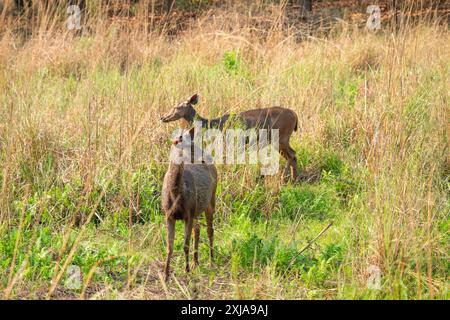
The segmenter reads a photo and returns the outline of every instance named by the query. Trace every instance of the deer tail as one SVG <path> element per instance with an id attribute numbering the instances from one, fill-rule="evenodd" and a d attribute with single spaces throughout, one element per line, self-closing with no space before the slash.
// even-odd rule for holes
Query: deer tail
<path id="1" fill-rule="evenodd" d="M 169 207 L 167 218 L 169 219 L 173 219 L 175 218 L 175 214 L 179 200 L 181 199 L 181 195 L 179 193 L 173 202 L 170 208 Z"/>
<path id="2" fill-rule="evenodd" d="M 293 111 L 292 111 L 294 115 L 295 119 L 295 124 L 294 131 L 296 132 L 298 129 L 298 118 L 297 114 Z"/>

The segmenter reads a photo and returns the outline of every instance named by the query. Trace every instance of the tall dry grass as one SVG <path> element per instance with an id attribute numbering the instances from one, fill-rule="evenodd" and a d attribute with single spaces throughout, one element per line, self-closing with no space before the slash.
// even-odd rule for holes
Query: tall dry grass
<path id="1" fill-rule="evenodd" d="M 143 210 L 141 174 L 159 180 L 165 168 L 168 147 L 165 143 L 175 125 L 164 125 L 157 119 L 173 104 L 195 92 L 201 93 L 200 114 L 210 117 L 260 106 L 287 105 L 299 115 L 300 134 L 293 136 L 294 149 L 319 157 L 329 151 L 340 158 L 358 183 L 358 190 L 340 211 L 330 240 L 343 241 L 346 247 L 342 266 L 331 274 L 331 283 L 313 290 L 323 298 L 448 298 L 448 197 L 449 169 L 448 146 L 450 38 L 447 28 L 432 20 L 405 24 L 395 32 L 383 31 L 372 33 L 345 23 L 338 24 L 329 36 L 302 35 L 308 39 L 298 42 L 298 30 L 283 28 L 282 6 L 264 8 L 264 26 L 256 29 L 251 17 L 231 8 L 207 13 L 175 37 L 164 36 L 164 25 L 153 28 L 149 6 L 128 24 L 107 19 L 104 7 L 89 8 L 96 13 L 84 20 L 82 35 L 65 30 L 61 11 L 34 16 L 32 21 L 11 20 L 3 15 L 0 43 L 0 231 L 4 239 L 15 240 L 3 247 L 2 275 L 3 297 L 53 297 L 63 293 L 60 286 L 79 249 L 89 243 L 113 241 L 121 232 L 105 234 L 102 227 L 114 212 L 125 212 L 127 218 L 126 245 L 116 257 L 102 257 L 93 263 L 83 284 L 82 297 L 91 289 L 94 297 L 193 298 L 197 291 L 216 297 L 310 298 L 308 285 L 299 275 L 281 278 L 270 268 L 236 278 L 233 263 L 218 267 L 216 279 L 206 269 L 197 273 L 198 287 L 193 288 L 188 279 L 177 280 L 168 287 L 159 280 L 159 263 L 163 256 L 161 250 L 147 248 L 162 242 L 160 218 L 145 218 L 142 228 L 134 224 Z M 225 245 L 231 236 L 226 224 L 236 215 L 227 193 L 237 197 L 255 188 L 252 168 L 231 168 L 219 167 L 221 184 L 218 215 L 220 241 Z M 106 285 L 95 291 L 90 283 L 97 267 L 117 257 L 126 257 L 127 284 L 121 291 Z M 41 270 L 33 268 L 33 242 L 41 237 L 42 228 L 49 228 L 52 234 L 60 236 L 54 246 L 42 249 L 52 257 L 50 281 L 40 279 Z M 268 217 L 277 207 L 279 192 L 283 187 L 276 177 L 266 181 L 265 211 Z M 373 264 L 382 270 L 384 287 L 378 291 L 367 290 L 367 268 Z M 68 199 L 55 206 L 52 190 L 71 185 Z M 224 67 L 225 53 L 231 53 L 235 68 Z M 283 219 L 277 226 L 279 232 L 292 227 Z M 145 281 L 137 285 L 133 280 L 145 270 Z M 297 288 L 288 286 L 294 276 Z M 135 253 L 138 265 L 130 259 Z"/>

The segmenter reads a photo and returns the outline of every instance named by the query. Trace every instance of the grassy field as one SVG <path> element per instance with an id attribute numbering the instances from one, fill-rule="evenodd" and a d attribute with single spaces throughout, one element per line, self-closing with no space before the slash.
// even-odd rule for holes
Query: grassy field
<path id="1" fill-rule="evenodd" d="M 430 22 L 407 27 L 394 34 L 387 30 L 374 33 L 341 24 L 327 37 L 311 36 L 299 43 L 294 34 L 282 30 L 275 11 L 272 25 L 265 33 L 254 31 L 239 14 L 205 18 L 175 38 L 162 37 L 159 32 L 143 32 L 137 27 L 127 31 L 99 20 L 90 24 L 91 32 L 77 37 L 48 20 L 39 20 L 34 27 L 36 32 L 25 41 L 5 26 L 0 37 L 0 297 L 6 299 L 28 298 L 157 299 L 203 298 L 258 299 L 449 299 L 449 173 L 450 35 L 447 28 Z M 172 131 L 182 123 L 162 124 L 158 118 L 172 106 L 197 91 L 201 96 L 198 110 L 205 118 L 262 106 L 282 105 L 291 107 L 299 116 L 299 129 L 291 139 L 304 180 L 298 184 L 282 183 L 279 175 L 261 181 L 254 166 L 218 166 L 219 178 L 215 224 L 216 263 L 209 265 L 206 230 L 202 221 L 199 267 L 186 276 L 182 246 L 182 223 L 177 223 L 172 278 L 166 285 L 161 279 L 165 251 L 165 225 L 160 206 L 161 181 L 166 169 Z M 81 269 L 82 285 L 73 289 L 68 278 L 75 265 Z M 373 286 L 378 269 L 381 276 L 379 287 Z M 331 227 L 315 240 L 316 236 L 331 223 Z"/>

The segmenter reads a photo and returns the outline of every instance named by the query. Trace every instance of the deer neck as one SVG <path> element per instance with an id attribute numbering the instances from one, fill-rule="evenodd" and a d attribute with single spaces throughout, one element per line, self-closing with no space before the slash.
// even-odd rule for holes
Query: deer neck
<path id="1" fill-rule="evenodd" d="M 207 125 L 209 121 L 201 116 L 196 112 L 194 114 L 190 114 L 185 116 L 184 119 L 190 127 L 191 126 L 192 126 L 195 120 L 196 121 L 200 121 L 202 122 L 202 126 L 207 126 Z"/>
<path id="2" fill-rule="evenodd" d="M 226 114 L 220 117 L 209 120 L 201 116 L 196 112 L 195 114 L 191 115 L 185 116 L 184 120 L 188 123 L 189 127 L 193 125 L 194 121 L 201 121 L 202 125 L 202 127 L 211 128 L 218 128 L 222 130 L 224 123 L 228 120 L 229 116 L 230 115 Z"/>
<path id="3" fill-rule="evenodd" d="M 222 130 L 226 121 L 228 120 L 229 116 L 228 114 L 227 114 L 220 117 L 211 119 L 210 121 L 210 125 L 209 126 L 213 128 L 217 128 L 220 130 Z"/>
<path id="4" fill-rule="evenodd" d="M 168 191 L 174 196 L 181 195 L 183 192 L 183 179 L 184 165 L 183 163 L 179 164 L 176 164 L 172 162 L 170 162 L 169 167 L 169 172 L 168 183 L 169 189 Z"/>

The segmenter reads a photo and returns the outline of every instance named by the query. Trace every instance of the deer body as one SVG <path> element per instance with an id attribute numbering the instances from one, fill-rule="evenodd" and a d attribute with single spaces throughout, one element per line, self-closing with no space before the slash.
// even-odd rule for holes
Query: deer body
<path id="1" fill-rule="evenodd" d="M 189 272 L 189 253 L 190 239 L 193 228 L 194 230 L 194 264 L 198 266 L 198 249 L 200 230 L 200 226 L 198 220 L 200 214 L 205 212 L 210 249 L 211 261 L 213 258 L 213 216 L 215 209 L 215 195 L 217 184 L 217 173 L 216 168 L 212 165 L 203 163 L 197 164 L 185 164 L 182 162 L 178 164 L 171 161 L 164 178 L 162 192 L 162 207 L 166 217 L 167 237 L 167 255 L 165 267 L 165 276 L 167 281 L 170 273 L 170 261 L 173 251 L 174 236 L 176 220 L 183 220 L 185 224 L 184 244 L 184 248 L 186 263 L 186 271 Z"/>
<path id="2" fill-rule="evenodd" d="M 280 153 L 287 161 L 286 167 L 284 171 L 284 176 L 287 176 L 291 168 L 293 181 L 297 179 L 297 161 L 295 152 L 290 145 L 289 141 L 292 133 L 298 129 L 298 118 L 294 111 L 281 107 L 272 107 L 268 108 L 262 108 L 245 111 L 237 115 L 237 118 L 243 122 L 247 129 L 253 128 L 270 130 L 275 129 L 279 129 L 279 141 Z M 160 118 L 164 122 L 170 122 L 180 119 L 184 119 L 191 127 L 195 120 L 201 121 L 204 128 L 216 128 L 220 130 L 224 129 L 227 122 L 230 118 L 229 114 L 209 120 L 202 117 L 197 113 L 193 106 L 198 103 L 198 95 L 196 94 L 186 101 L 181 103 L 177 106 L 168 114 Z M 193 129 L 191 129 L 191 137 L 193 134 Z"/>

